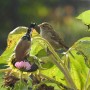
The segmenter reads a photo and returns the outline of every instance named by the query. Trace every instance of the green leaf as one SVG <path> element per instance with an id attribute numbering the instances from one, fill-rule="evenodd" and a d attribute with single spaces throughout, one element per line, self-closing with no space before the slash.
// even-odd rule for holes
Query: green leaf
<path id="1" fill-rule="evenodd" d="M 77 41 L 73 46 L 73 48 L 74 48 L 79 52 L 77 53 L 83 55 L 85 62 L 88 67 L 90 67 L 90 37 L 87 37 L 83 38 Z"/>
<path id="2" fill-rule="evenodd" d="M 90 10 L 88 10 L 80 14 L 77 18 L 78 19 L 83 20 L 81 21 L 87 25 L 89 25 L 90 23 Z"/>
<path id="3" fill-rule="evenodd" d="M 12 35 L 19 34 L 26 33 L 28 28 L 24 26 L 20 26 L 16 28 L 8 34 Z"/>
<path id="4" fill-rule="evenodd" d="M 54 66 L 48 69 L 44 70 L 40 70 L 40 74 L 41 72 L 42 74 L 54 79 L 55 80 L 59 82 L 63 82 L 61 83 L 66 84 L 66 82 L 64 76 L 60 70 L 54 65 Z"/>
<path id="5" fill-rule="evenodd" d="M 52 67 L 53 67 L 54 64 L 50 61 L 53 59 L 49 57 L 51 56 L 44 56 L 46 57 L 42 57 L 40 58 L 41 62 L 41 66 L 46 69 L 48 69 Z"/>
<path id="6" fill-rule="evenodd" d="M 3 86 L 2 88 L 3 83 L 4 85 L 3 79 L 4 78 L 2 78 L 4 74 L 2 73 L 0 73 L 0 90 L 8 90 Z"/>
<path id="7" fill-rule="evenodd" d="M 20 26 L 14 29 L 14 30 L 9 33 L 7 41 L 7 48 L 6 49 L 0 57 L 0 64 L 7 64 L 7 62 L 10 56 L 13 54 L 14 50 L 15 47 L 17 43 L 20 39 L 26 32 L 28 28 L 23 26 Z M 34 29 L 32 33 L 32 38 L 39 35 Z"/>
<path id="8" fill-rule="evenodd" d="M 73 58 L 73 57 L 69 55 L 69 60 L 68 64 L 69 62 L 69 67 L 68 68 L 70 72 L 70 76 L 71 75 L 74 82 L 78 88 L 79 90 L 83 90 L 84 86 L 85 85 L 88 72 L 89 69 L 88 68 L 85 63 L 84 58 L 82 55 L 78 55 L 76 50 L 72 50 L 72 52 L 75 58 Z M 67 66 L 68 66 L 68 65 L 67 64 Z"/>
<path id="9" fill-rule="evenodd" d="M 71 47 L 73 49 L 70 50 L 74 56 L 76 58 L 73 58 L 68 52 L 69 57 L 68 58 L 68 62 L 69 64 L 67 66 L 73 79 L 75 83 L 78 88 L 78 89 L 83 90 L 85 86 L 85 85 L 88 87 L 90 84 L 90 79 L 87 84 L 87 86 L 86 83 L 86 82 L 89 70 L 90 66 L 90 37 L 87 37 L 83 38 L 79 40 Z M 66 60 L 65 63 L 67 63 Z M 64 59 L 65 61 L 65 56 Z"/>
<path id="10" fill-rule="evenodd" d="M 32 87 L 32 79 L 28 78 L 28 82 L 27 83 L 29 88 Z"/>
<path id="11" fill-rule="evenodd" d="M 9 33 L 7 41 L 7 48 L 6 49 L 0 57 L 0 64 L 7 64 L 7 62 L 9 58 L 14 51 L 14 49 L 16 45 L 19 40 L 25 33 L 27 29 L 27 27 L 25 27 L 21 26 L 23 27 L 18 27 L 14 29 L 14 30 Z"/>
<path id="12" fill-rule="evenodd" d="M 33 37 L 32 42 L 32 44 L 30 53 L 31 55 L 35 55 L 39 57 L 42 57 L 47 55 L 46 50 L 45 50 L 47 47 L 45 43 L 45 42 L 38 40 L 37 42 Z"/>
<path id="13" fill-rule="evenodd" d="M 60 88 L 56 85 L 58 84 L 47 82 L 49 83 L 44 83 L 48 86 L 50 86 L 54 87 L 54 90 L 59 90 Z"/>
<path id="14" fill-rule="evenodd" d="M 39 58 L 47 56 L 47 51 L 46 53 L 45 49 L 41 49 L 40 51 L 37 51 L 39 52 L 35 55 Z"/>
<path id="15" fill-rule="evenodd" d="M 27 83 L 24 82 L 26 81 L 20 80 L 17 82 L 16 83 L 14 87 L 14 90 L 28 90 Z"/>
<path id="16" fill-rule="evenodd" d="M 34 42 L 32 39 L 32 44 L 30 54 L 33 55 L 37 55 L 39 51 L 43 49 L 43 48 L 40 44 L 39 42 Z"/>
<path id="17" fill-rule="evenodd" d="M 89 87 L 88 86 L 87 90 L 90 90 L 90 84 Z"/>
<path id="18" fill-rule="evenodd" d="M 0 64 L 0 69 L 6 69 L 8 66 L 5 64 Z"/>

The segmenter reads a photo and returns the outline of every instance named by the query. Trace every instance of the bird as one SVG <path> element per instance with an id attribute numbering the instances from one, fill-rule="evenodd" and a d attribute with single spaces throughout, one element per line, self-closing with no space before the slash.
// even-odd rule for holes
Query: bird
<path id="1" fill-rule="evenodd" d="M 26 33 L 25 34 L 18 42 L 14 50 L 15 56 L 15 61 L 21 61 L 29 55 L 29 53 L 31 46 L 31 39 L 32 31 L 36 24 L 35 23 L 31 23 L 29 28 L 28 28 Z"/>
<path id="2" fill-rule="evenodd" d="M 58 34 L 48 22 L 44 22 L 40 24 L 37 27 L 39 27 L 40 28 L 40 34 L 42 38 L 46 39 L 51 45 L 57 53 L 63 53 L 64 55 L 65 53 L 63 53 L 63 52 L 67 50 L 70 48 L 66 45 L 63 39 Z M 50 55 L 51 53 L 47 47 L 47 54 Z M 74 55 L 71 53 L 71 51 L 69 51 L 69 54 L 74 58 L 75 58 Z M 63 50 L 60 50 L 62 48 L 64 49 L 64 51 Z M 63 51 L 63 52 L 62 52 Z"/>
<path id="3" fill-rule="evenodd" d="M 48 41 L 52 46 L 55 50 L 62 48 L 67 49 L 68 49 L 70 48 L 66 45 L 65 44 L 61 37 L 57 34 L 59 33 L 56 33 L 56 32 L 51 25 L 47 22 L 44 22 L 38 25 L 38 26 L 40 29 L 40 33 L 41 37 L 42 37 Z"/>

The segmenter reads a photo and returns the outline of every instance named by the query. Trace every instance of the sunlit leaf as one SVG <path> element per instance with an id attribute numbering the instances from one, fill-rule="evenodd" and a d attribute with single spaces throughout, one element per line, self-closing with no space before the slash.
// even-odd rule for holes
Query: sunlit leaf
<path id="1" fill-rule="evenodd" d="M 0 57 L 0 63 L 7 63 L 7 61 L 11 55 L 14 51 L 14 49 L 18 41 L 25 33 L 25 31 L 28 29 L 25 27 L 18 27 L 16 28 L 12 31 L 9 33 L 7 41 L 7 48 L 6 49 Z"/>
<path id="2" fill-rule="evenodd" d="M 73 46 L 77 51 L 78 49 L 78 54 L 79 54 L 83 55 L 85 62 L 88 67 L 90 67 L 90 37 L 86 37 L 84 38 L 83 38 L 77 41 Z"/>
<path id="3" fill-rule="evenodd" d="M 59 90 L 61 88 L 56 85 L 58 84 L 47 82 L 49 83 L 45 83 L 46 85 L 54 87 L 54 90 Z"/>
<path id="4" fill-rule="evenodd" d="M 45 48 L 47 48 L 46 44 L 42 41 L 38 40 L 37 42 L 33 37 L 32 42 L 32 44 L 30 54 L 33 55 L 41 55 L 39 53 L 42 49 L 42 53 L 46 54 L 45 53 Z"/>
<path id="5" fill-rule="evenodd" d="M 40 74 L 41 73 L 49 77 L 54 79 L 59 82 L 63 82 L 61 83 L 66 84 L 64 76 L 60 70 L 54 65 L 54 66 L 48 69 L 44 70 L 40 70 Z"/>
<path id="6" fill-rule="evenodd" d="M 26 32 L 28 28 L 23 26 L 21 26 L 14 29 L 14 30 L 9 33 L 7 41 L 7 48 L 6 49 L 0 57 L 0 64 L 5 63 L 3 64 L 7 63 L 7 61 L 11 55 L 14 51 L 14 49 L 16 45 L 19 40 Z M 32 35 L 32 37 L 36 36 L 39 34 L 35 31 L 37 30 L 33 30 Z"/>
<path id="7" fill-rule="evenodd" d="M 28 28 L 24 26 L 20 26 L 14 29 L 14 30 L 10 32 L 10 36 L 11 35 L 19 34 L 26 33 L 26 32 Z"/>
<path id="8" fill-rule="evenodd" d="M 81 90 L 83 90 L 86 83 L 86 81 L 89 69 L 88 67 L 90 67 L 90 37 L 86 37 L 84 38 L 83 38 L 77 41 L 72 47 L 74 50 L 71 50 L 71 51 L 73 54 L 75 58 L 73 58 L 73 57 L 69 55 L 69 67 L 68 67 L 70 71 L 70 73 L 77 87 Z M 88 85 L 90 85 L 90 81 L 89 80 Z"/>
<path id="9" fill-rule="evenodd" d="M 86 82 L 87 74 L 89 69 L 88 68 L 85 63 L 84 58 L 82 55 L 78 55 L 76 50 L 72 50 L 72 54 L 73 53 L 75 58 L 73 58 L 73 57 L 69 55 L 69 67 L 68 68 L 70 72 L 70 74 L 72 77 L 74 82 L 78 88 L 79 90 L 83 90 L 84 86 Z M 67 64 L 67 66 L 68 66 L 68 65 Z"/>
<path id="10" fill-rule="evenodd" d="M 32 37 L 40 36 L 39 35 L 39 34 L 34 28 L 32 31 Z"/>
<path id="11" fill-rule="evenodd" d="M 90 23 L 90 10 L 88 10 L 80 14 L 77 18 L 78 19 L 83 20 L 81 21 L 87 25 L 89 25 Z"/>

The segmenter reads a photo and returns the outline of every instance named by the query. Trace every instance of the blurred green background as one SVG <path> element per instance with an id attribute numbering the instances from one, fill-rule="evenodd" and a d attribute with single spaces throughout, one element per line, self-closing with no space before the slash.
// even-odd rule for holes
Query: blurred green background
<path id="1" fill-rule="evenodd" d="M 68 46 L 72 46 L 74 42 L 81 38 L 85 36 L 90 36 L 90 32 L 86 30 L 88 29 L 86 25 L 85 25 L 80 21 L 75 19 L 75 17 L 79 15 L 82 12 L 86 10 L 90 9 L 90 1 L 88 0 L 0 0 L 0 55 L 5 49 L 7 44 L 6 43 L 7 37 L 9 32 L 13 30 L 15 28 L 19 26 L 29 26 L 30 24 L 30 22 L 36 22 L 38 24 L 46 21 L 50 23 L 54 28 L 61 36 L 65 41 L 65 42 Z"/>

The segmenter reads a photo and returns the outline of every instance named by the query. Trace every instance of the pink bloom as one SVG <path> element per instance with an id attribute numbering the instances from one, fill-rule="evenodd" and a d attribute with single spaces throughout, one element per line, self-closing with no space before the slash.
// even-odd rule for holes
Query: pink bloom
<path id="1" fill-rule="evenodd" d="M 22 69 L 23 68 L 27 70 L 30 70 L 31 68 L 31 66 L 29 62 L 23 61 L 19 61 L 21 62 L 16 62 L 15 65 L 15 67 L 19 68 L 17 69 Z"/>

